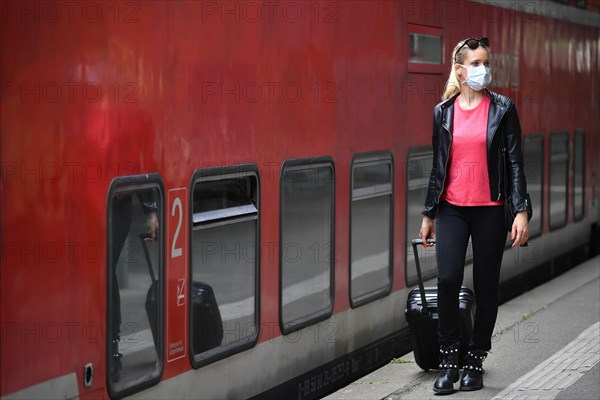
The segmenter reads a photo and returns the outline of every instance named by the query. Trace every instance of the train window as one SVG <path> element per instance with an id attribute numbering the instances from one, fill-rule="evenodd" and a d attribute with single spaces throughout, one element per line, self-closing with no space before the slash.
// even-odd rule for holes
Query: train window
<path id="1" fill-rule="evenodd" d="M 350 275 L 350 298 L 353 306 L 357 306 L 388 294 L 391 287 L 392 265 L 392 221 L 393 203 L 392 199 L 393 171 L 392 157 L 390 153 L 372 153 L 355 157 L 352 164 L 351 192 L 350 251 L 351 268 Z"/>
<path id="2" fill-rule="evenodd" d="M 415 238 L 421 226 L 422 218 L 421 213 L 426 197 L 429 179 L 433 161 L 433 154 L 431 146 L 418 146 L 409 149 L 408 158 L 406 166 L 406 180 L 407 184 L 406 193 L 406 243 L 405 248 L 406 272 L 406 278 L 407 286 L 411 286 L 417 284 L 417 277 L 413 251 L 410 241 Z M 421 267 L 424 281 L 437 276 L 437 269 L 435 261 L 435 247 L 427 247 L 421 257 Z"/>
<path id="3" fill-rule="evenodd" d="M 544 148 L 543 135 L 539 134 L 534 135 L 528 135 L 524 136 L 523 144 L 524 164 L 524 170 L 526 177 L 528 191 L 530 195 L 534 213 L 534 217 L 529 224 L 529 228 L 530 238 L 542 234 L 543 214 L 543 184 Z M 513 243 L 508 238 L 509 244 Z"/>
<path id="4" fill-rule="evenodd" d="M 550 228 L 555 229 L 566 225 L 567 220 L 568 176 L 568 155 L 569 145 L 567 132 L 554 132 L 551 134 L 550 153 L 550 203 L 549 207 L 550 217 Z"/>
<path id="5" fill-rule="evenodd" d="M 413 73 L 443 73 L 443 29 L 424 25 L 414 24 L 408 24 L 408 58 L 407 71 Z"/>
<path id="6" fill-rule="evenodd" d="M 259 258 L 259 184 L 257 167 L 251 164 L 226 168 L 215 168 L 200 170 L 195 173 L 193 181 L 192 202 L 193 206 L 192 221 L 191 281 L 190 286 L 191 297 L 190 314 L 190 343 L 192 363 L 196 368 L 253 346 L 258 336 L 259 298 L 258 294 Z"/>
<path id="7" fill-rule="evenodd" d="M 574 220 L 578 221 L 582 219 L 584 215 L 584 198 L 585 176 L 585 133 L 582 129 L 575 130 L 574 143 L 574 177 L 573 212 Z"/>
<path id="8" fill-rule="evenodd" d="M 310 159 L 285 161 L 281 175 L 280 216 L 280 296 L 281 330 L 286 334 L 326 318 L 331 314 L 333 304 L 334 237 L 333 233 L 334 219 L 334 168 L 331 158 Z"/>
<path id="9" fill-rule="evenodd" d="M 118 398 L 134 393 L 159 381 L 163 366 L 163 240 L 163 227 L 162 211 L 163 195 L 162 182 L 158 174 L 150 174 L 115 178 L 110 187 L 107 215 L 108 246 L 107 263 L 107 375 L 108 389 L 111 397 Z"/>
<path id="10" fill-rule="evenodd" d="M 409 33 L 410 43 L 409 62 L 415 63 L 440 64 L 442 63 L 442 41 L 440 36 L 427 34 L 413 33 Z"/>

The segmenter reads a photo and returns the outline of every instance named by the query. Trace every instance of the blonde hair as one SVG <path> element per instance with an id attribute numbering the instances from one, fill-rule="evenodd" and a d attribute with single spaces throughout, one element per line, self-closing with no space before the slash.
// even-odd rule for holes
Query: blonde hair
<path id="1" fill-rule="evenodd" d="M 461 83 L 459 78 L 454 68 L 455 64 L 463 64 L 467 54 L 467 50 L 469 47 L 464 43 L 469 39 L 464 39 L 457 43 L 452 52 L 451 67 L 448 79 L 445 85 L 444 90 L 442 97 L 442 100 L 446 100 L 461 92 Z M 486 49 L 489 54 L 490 50 L 489 47 L 483 46 L 480 42 L 480 46 Z M 461 46 L 463 47 L 458 51 Z"/>

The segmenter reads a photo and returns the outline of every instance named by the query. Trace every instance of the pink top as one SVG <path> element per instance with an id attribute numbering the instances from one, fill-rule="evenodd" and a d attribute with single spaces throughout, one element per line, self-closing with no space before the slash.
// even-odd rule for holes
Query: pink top
<path id="1" fill-rule="evenodd" d="M 458 96 L 454 103 L 453 136 L 449 154 L 448 167 L 446 174 L 445 186 L 440 199 L 459 206 L 479 206 L 502 205 L 502 202 L 491 201 L 487 163 L 487 151 L 486 144 L 488 115 L 490 102 L 489 96 L 485 95 L 483 99 L 474 109 L 468 110 L 461 109 Z"/>

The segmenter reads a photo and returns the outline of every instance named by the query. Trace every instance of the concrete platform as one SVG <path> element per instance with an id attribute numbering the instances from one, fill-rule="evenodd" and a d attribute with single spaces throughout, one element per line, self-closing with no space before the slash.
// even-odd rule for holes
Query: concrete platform
<path id="1" fill-rule="evenodd" d="M 596 257 L 568 271 L 564 274 L 500 306 L 491 352 L 485 362 L 484 389 L 472 392 L 456 392 L 448 396 L 453 399 L 581 399 L 600 399 L 600 258 Z M 439 399 L 446 396 L 433 395 L 432 386 L 436 375 L 435 371 L 424 372 L 415 364 L 413 354 L 409 353 L 346 387 L 326 397 L 327 400 L 374 399 Z"/>

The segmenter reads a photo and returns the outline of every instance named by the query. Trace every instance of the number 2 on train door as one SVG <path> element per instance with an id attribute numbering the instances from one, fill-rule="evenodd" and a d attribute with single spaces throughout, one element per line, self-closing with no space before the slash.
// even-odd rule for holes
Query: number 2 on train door
<path id="1" fill-rule="evenodd" d="M 186 294 L 188 247 L 188 226 L 187 211 L 188 207 L 187 196 L 187 188 L 177 188 L 168 190 L 168 198 L 166 218 L 167 240 L 166 274 L 167 280 L 166 303 L 166 343 L 167 361 L 170 362 L 186 356 L 187 340 L 186 311 Z"/>

